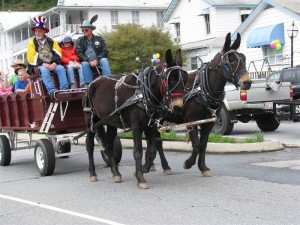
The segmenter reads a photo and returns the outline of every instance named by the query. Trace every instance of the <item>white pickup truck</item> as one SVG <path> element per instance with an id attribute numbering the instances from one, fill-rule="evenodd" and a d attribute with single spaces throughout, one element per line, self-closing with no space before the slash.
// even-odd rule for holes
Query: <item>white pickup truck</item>
<path id="1" fill-rule="evenodd" d="M 226 85 L 225 89 L 226 93 L 225 97 L 220 114 L 213 128 L 212 132 L 219 133 L 226 135 L 231 133 L 233 129 L 235 123 L 239 121 L 245 123 L 249 122 L 251 120 L 255 120 L 259 128 L 263 131 L 274 131 L 279 127 L 280 123 L 277 119 L 273 117 L 273 101 L 284 100 L 289 100 L 292 96 L 292 90 L 290 82 L 280 82 L 278 81 L 270 83 L 267 83 L 265 79 L 261 79 L 257 80 L 253 80 L 250 90 L 237 90 L 234 86 L 230 84 Z"/>

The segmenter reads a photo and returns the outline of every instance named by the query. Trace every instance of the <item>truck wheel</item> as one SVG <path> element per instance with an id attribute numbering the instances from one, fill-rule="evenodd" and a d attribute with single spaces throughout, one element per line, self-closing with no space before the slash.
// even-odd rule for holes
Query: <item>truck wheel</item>
<path id="1" fill-rule="evenodd" d="M 39 140 L 38 140 L 35 146 L 34 153 L 35 160 L 36 164 L 36 166 L 41 176 L 48 176 L 53 174 L 55 166 L 55 155 L 54 148 L 51 142 L 47 139 L 41 139 Z"/>
<path id="2" fill-rule="evenodd" d="M 274 131 L 279 127 L 280 123 L 278 120 L 273 117 L 273 114 L 264 114 L 256 117 L 256 122 L 258 127 L 263 131 Z"/>
<path id="3" fill-rule="evenodd" d="M 233 129 L 234 125 L 234 123 L 232 123 L 231 124 L 230 119 L 229 113 L 223 106 L 218 116 L 213 128 L 212 127 L 212 132 L 215 133 L 219 133 L 223 135 L 227 135 L 231 133 Z"/>
<path id="4" fill-rule="evenodd" d="M 116 163 L 119 163 L 121 161 L 122 155 L 122 145 L 119 137 L 117 136 L 114 141 L 114 153 L 116 157 Z M 106 149 L 101 151 L 101 155 L 104 161 L 107 165 L 110 165 L 109 159 Z"/>
<path id="5" fill-rule="evenodd" d="M 6 166 L 10 165 L 11 159 L 11 149 L 10 144 L 8 138 L 4 135 L 0 135 L 0 165 L 2 166 Z"/>

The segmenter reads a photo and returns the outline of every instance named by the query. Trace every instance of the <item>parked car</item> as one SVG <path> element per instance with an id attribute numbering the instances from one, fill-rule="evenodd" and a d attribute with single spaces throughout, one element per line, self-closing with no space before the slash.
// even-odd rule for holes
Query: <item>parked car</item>
<path id="1" fill-rule="evenodd" d="M 293 100 L 300 99 L 300 65 L 297 66 L 292 68 L 286 68 L 279 71 L 273 73 L 269 76 L 267 77 L 266 81 L 269 82 L 279 81 L 280 82 L 290 82 L 292 86 L 293 90 Z"/>

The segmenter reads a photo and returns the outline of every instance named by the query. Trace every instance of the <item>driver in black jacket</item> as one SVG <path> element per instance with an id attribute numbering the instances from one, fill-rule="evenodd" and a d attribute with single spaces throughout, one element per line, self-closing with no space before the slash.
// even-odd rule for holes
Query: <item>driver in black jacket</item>
<path id="1" fill-rule="evenodd" d="M 107 76 L 111 75 L 111 71 L 109 63 L 107 59 L 108 53 L 106 45 L 104 38 L 93 34 L 93 32 L 96 28 L 91 22 L 87 21 L 83 21 L 81 28 L 84 35 L 77 40 L 76 45 L 76 53 L 80 59 L 83 68 L 83 72 L 85 79 L 85 84 L 81 87 L 85 87 L 93 81 L 93 76 L 91 68 L 97 67 L 101 68 L 103 76 Z"/>

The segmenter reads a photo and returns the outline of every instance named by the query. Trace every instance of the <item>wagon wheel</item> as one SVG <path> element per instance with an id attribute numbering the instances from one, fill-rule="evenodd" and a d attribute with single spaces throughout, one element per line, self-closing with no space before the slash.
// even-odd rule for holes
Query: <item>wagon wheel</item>
<path id="1" fill-rule="evenodd" d="M 119 163 L 121 161 L 122 155 L 122 145 L 119 137 L 116 137 L 114 141 L 114 153 L 116 157 L 115 156 L 116 160 L 116 163 Z M 109 159 L 106 148 L 105 150 L 101 150 L 100 152 L 102 157 L 104 161 L 107 165 L 110 165 Z M 99 143 L 100 146 L 102 142 L 97 139 Z"/>
<path id="2" fill-rule="evenodd" d="M 43 176 L 48 176 L 53 174 L 55 166 L 55 155 L 54 148 L 50 140 L 46 139 L 41 139 L 39 140 L 38 140 L 35 146 L 34 153 L 35 160 L 37 168 L 42 177 Z"/>
<path id="3" fill-rule="evenodd" d="M 2 166 L 6 166 L 10 165 L 11 159 L 11 149 L 10 144 L 8 138 L 4 135 L 0 135 L 0 165 Z"/>

